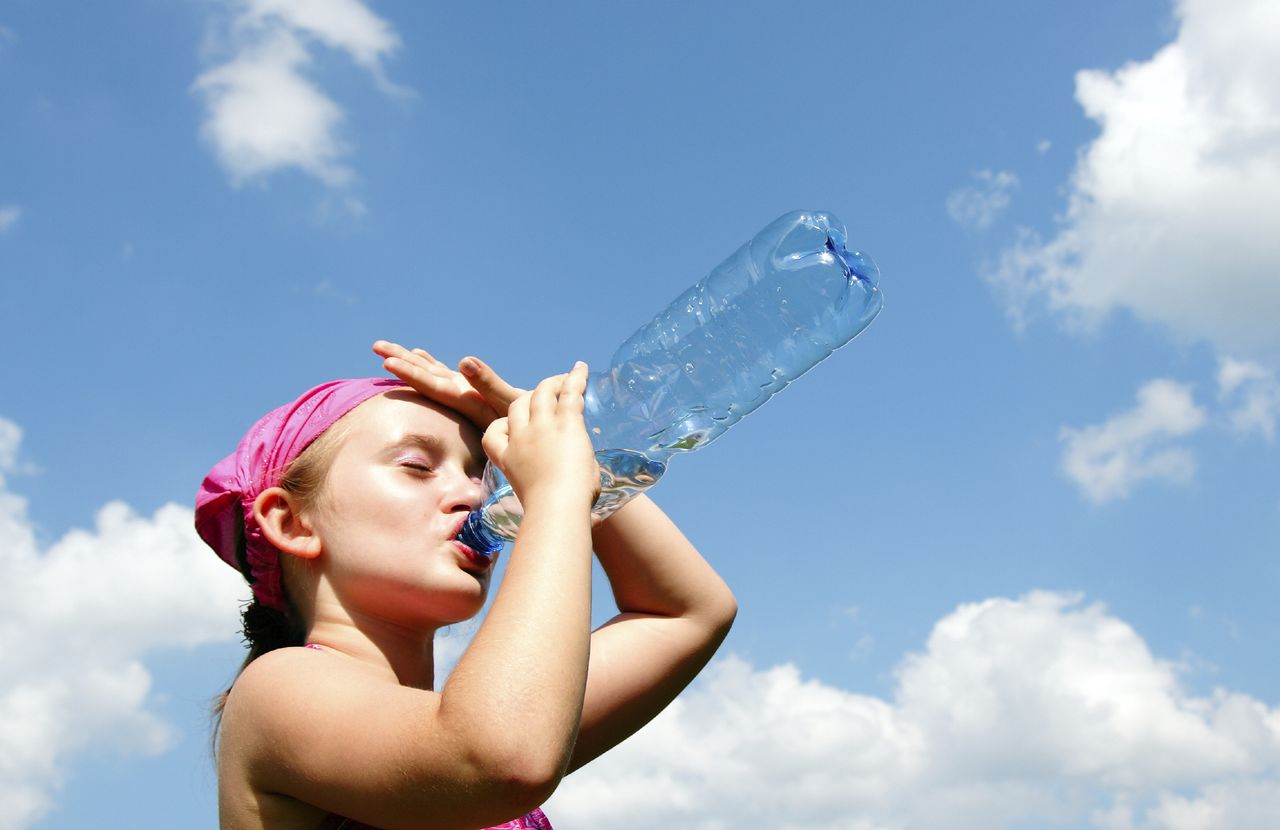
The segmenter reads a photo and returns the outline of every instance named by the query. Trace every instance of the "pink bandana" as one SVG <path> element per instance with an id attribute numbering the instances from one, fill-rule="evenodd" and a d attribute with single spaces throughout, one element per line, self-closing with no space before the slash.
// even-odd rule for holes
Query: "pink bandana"
<path id="1" fill-rule="evenodd" d="M 392 378 L 365 378 L 332 381 L 311 389 L 296 400 L 265 415 L 246 434 L 235 451 L 216 465 L 205 478 L 196 497 L 195 523 L 198 534 L 224 560 L 239 570 L 237 551 L 242 540 L 250 571 L 248 578 L 257 601 L 282 612 L 287 611 L 281 579 L 279 552 L 264 536 L 252 513 L 253 502 L 262 491 L 277 484 L 286 466 L 329 427 L 361 403 L 383 392 L 406 385 Z"/>

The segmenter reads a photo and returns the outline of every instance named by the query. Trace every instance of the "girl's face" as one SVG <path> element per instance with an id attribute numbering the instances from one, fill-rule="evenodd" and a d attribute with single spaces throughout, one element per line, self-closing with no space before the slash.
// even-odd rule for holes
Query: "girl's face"
<path id="1" fill-rule="evenodd" d="M 481 477 L 485 461 L 478 431 L 461 416 L 405 389 L 372 397 L 342 419 L 346 433 L 334 457 L 315 510 L 307 517 L 322 543 L 319 565 L 338 599 L 348 611 L 415 627 L 438 627 L 473 617 L 482 608 L 489 584 L 492 563 L 476 556 L 454 540 L 466 516 L 482 502 Z"/>

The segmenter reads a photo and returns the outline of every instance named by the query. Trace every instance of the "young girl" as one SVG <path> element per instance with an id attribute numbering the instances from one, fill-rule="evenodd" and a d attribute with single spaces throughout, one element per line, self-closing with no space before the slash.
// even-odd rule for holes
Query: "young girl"
<path id="1" fill-rule="evenodd" d="M 531 393 L 514 389 L 474 357 L 453 372 L 425 352 L 380 341 L 373 347 L 396 378 L 338 381 L 320 386 L 262 418 L 205 480 L 197 498 L 196 529 L 215 551 L 249 578 L 255 600 L 244 613 L 250 656 L 220 706 L 218 762 L 221 828 L 285 830 L 550 828 L 539 807 L 568 773 L 619 743 L 660 712 L 707 662 L 730 628 L 737 607 L 730 591 L 664 514 L 642 496 L 593 528 L 590 509 L 598 494 L 598 472 L 582 416 L 586 366 L 542 381 Z M 442 689 L 433 689 L 433 637 L 439 629 L 477 615 L 485 602 L 493 562 L 455 540 L 463 520 L 482 500 L 480 477 L 487 455 L 507 475 L 526 511 L 503 581 L 486 618 Z M 592 547 L 611 585 L 619 614 L 595 632 L 589 631 Z"/>

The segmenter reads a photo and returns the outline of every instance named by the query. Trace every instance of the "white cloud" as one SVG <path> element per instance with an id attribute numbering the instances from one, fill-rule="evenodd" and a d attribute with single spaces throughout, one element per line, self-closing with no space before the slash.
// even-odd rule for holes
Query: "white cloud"
<path id="1" fill-rule="evenodd" d="M 22 429 L 12 422 L 0 417 L 0 488 L 5 484 L 4 474 L 15 470 L 22 438 Z"/>
<path id="2" fill-rule="evenodd" d="M 1255 363 L 1228 358 L 1221 360 L 1218 376 L 1219 400 L 1234 407 L 1226 414 L 1231 426 L 1235 431 L 1245 434 L 1258 431 L 1269 441 L 1274 440 L 1277 422 L 1280 418 L 1280 385 L 1274 371 Z"/>
<path id="3" fill-rule="evenodd" d="M 157 753 L 173 742 L 172 728 L 150 710 L 151 677 L 142 660 L 152 652 L 238 638 L 237 610 L 247 594 L 242 580 L 204 547 L 192 528 L 192 510 L 171 504 L 144 518 L 119 501 L 108 503 L 98 513 L 93 530 L 72 530 L 45 550 L 40 550 L 22 498 L 11 491 L 3 475 L 17 470 L 22 430 L 0 418 L 0 590 L 4 595 L 0 608 L 0 826 L 22 828 L 47 811 L 70 759 L 86 749 L 108 747 L 126 752 Z"/>
<path id="4" fill-rule="evenodd" d="M 236 185 L 286 168 L 298 168 L 335 187 L 349 182 L 353 173 L 342 161 L 349 150 L 338 136 L 345 117 L 342 109 L 305 75 L 314 60 L 311 46 L 315 41 L 342 52 L 370 73 L 385 92 L 397 91 L 386 79 L 381 64 L 400 44 L 393 29 L 358 0 L 229 0 L 235 13 L 230 36 L 232 55 L 227 61 L 199 75 L 192 88 L 204 99 L 207 110 L 202 132 Z"/>
<path id="5" fill-rule="evenodd" d="M 270 27 L 276 21 L 317 38 L 330 47 L 345 51 L 362 67 L 380 75 L 382 70 L 381 61 L 397 49 L 400 44 L 398 36 L 390 25 L 371 11 L 359 0 L 247 0 L 240 24 L 258 27 Z"/>
<path id="6" fill-rule="evenodd" d="M 17 223 L 20 218 L 22 213 L 21 208 L 15 205 L 0 204 L 0 234 L 10 230 Z"/>
<path id="7" fill-rule="evenodd" d="M 924 651 L 902 660 L 891 700 L 853 693 L 802 676 L 789 664 L 760 670 L 733 656 L 716 662 L 694 687 L 630 741 L 569 778 L 547 808 L 557 826 L 629 828 L 672 827 L 715 829 L 743 826 L 819 830 L 954 830 L 1071 824 L 1090 819 L 1113 830 L 1189 830 L 1202 827 L 1260 830 L 1272 827 L 1280 788 L 1280 711 L 1244 695 L 1222 690 L 1198 698 L 1183 690 L 1176 665 L 1153 656 L 1140 636 L 1126 623 L 1075 597 L 1039 591 L 1017 600 L 997 599 L 962 606 L 936 624 Z M 1194 824 L 1203 815 L 1230 818 L 1222 823 Z"/>
<path id="8" fill-rule="evenodd" d="M 982 230 L 990 227 L 998 216 L 1007 208 L 1011 198 L 1011 191 L 1019 184 L 1015 174 L 1005 171 L 982 170 L 975 174 L 978 185 L 962 187 L 951 193 L 946 202 L 946 209 L 952 220 L 964 227 Z"/>
<path id="9" fill-rule="evenodd" d="M 1076 429 L 1063 427 L 1059 438 L 1065 445 L 1062 460 L 1062 469 L 1094 503 L 1100 503 L 1127 496 L 1134 485 L 1144 480 L 1159 479 L 1176 482 L 1188 482 L 1195 473 L 1195 460 L 1188 449 L 1168 446 L 1169 439 L 1187 435 L 1201 428 L 1206 422 L 1206 412 L 1194 403 L 1189 387 L 1169 380 L 1151 380 L 1139 389 L 1135 408 L 1114 416 L 1103 424 Z"/>
<path id="10" fill-rule="evenodd" d="M 1065 217 L 1055 237 L 1047 241 L 1026 230 L 988 276 L 1004 293 L 1015 321 L 1041 299 L 1073 321 L 1091 323 L 1120 308 L 1186 337 L 1205 339 L 1223 350 L 1255 353 L 1280 347 L 1280 328 L 1275 322 L 1280 303 L 1280 248 L 1274 244 L 1275 218 L 1280 212 L 1280 61 L 1280 5 L 1271 0 L 1183 0 L 1177 5 L 1181 25 L 1175 40 L 1146 61 L 1131 63 L 1113 72 L 1083 70 L 1076 77 L 1076 97 L 1088 116 L 1100 124 L 1100 135 L 1083 150 L 1073 174 Z"/>

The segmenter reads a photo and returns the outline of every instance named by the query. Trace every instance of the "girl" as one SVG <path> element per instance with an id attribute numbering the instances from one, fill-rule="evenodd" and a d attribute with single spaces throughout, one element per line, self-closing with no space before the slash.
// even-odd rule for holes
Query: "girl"
<path id="1" fill-rule="evenodd" d="M 544 380 L 530 393 L 511 387 L 477 358 L 466 358 L 455 373 L 426 353 L 379 340 L 373 348 L 397 379 L 368 379 L 327 383 L 259 420 L 232 454 L 209 473 L 197 498 L 196 528 L 216 552 L 248 577 L 255 598 L 244 614 L 250 656 L 219 707 L 219 797 L 221 828 L 291 830 L 550 828 L 539 807 L 565 775 L 628 737 L 662 710 L 707 662 L 729 630 L 737 606 L 727 587 L 663 513 L 641 496 L 594 528 L 589 510 L 598 495 L 598 473 L 582 416 L 586 366 Z M 504 579 L 485 620 L 442 689 L 433 689 L 433 637 L 440 628 L 475 616 L 485 603 L 493 562 L 455 540 L 463 518 L 482 501 L 480 478 L 486 455 L 508 476 L 526 512 Z M 619 614 L 595 632 L 589 631 L 592 547 L 609 580 Z"/>

